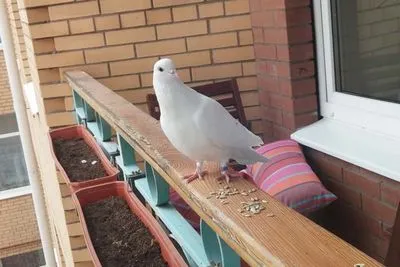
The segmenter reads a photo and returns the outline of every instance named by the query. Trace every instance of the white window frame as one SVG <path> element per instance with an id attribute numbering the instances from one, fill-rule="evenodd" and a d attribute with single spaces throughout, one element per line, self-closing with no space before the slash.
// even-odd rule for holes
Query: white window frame
<path id="1" fill-rule="evenodd" d="M 32 189 L 30 185 L 26 186 L 25 186 L 7 190 L 3 191 L 0 191 L 0 201 L 3 200 L 20 197 L 23 196 L 32 194 Z"/>
<path id="2" fill-rule="evenodd" d="M 400 138 L 400 104 L 393 103 L 342 93 L 336 91 L 334 60 L 333 34 L 332 27 L 332 16 L 330 0 L 314 0 L 315 29 L 316 35 L 317 58 L 321 115 L 326 118 L 337 120 L 380 134 Z"/>

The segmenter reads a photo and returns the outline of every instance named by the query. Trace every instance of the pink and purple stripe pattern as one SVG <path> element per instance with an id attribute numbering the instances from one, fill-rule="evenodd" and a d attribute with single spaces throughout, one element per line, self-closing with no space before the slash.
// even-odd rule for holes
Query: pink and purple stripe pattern
<path id="1" fill-rule="evenodd" d="M 338 198 L 323 186 L 320 181 L 306 161 L 299 145 L 294 140 L 282 140 L 265 145 L 256 150 L 257 152 L 269 158 L 269 162 L 249 165 L 246 171 L 253 179 L 255 183 L 258 187 L 286 205 L 303 214 L 307 214 L 317 210 L 328 205 Z"/>

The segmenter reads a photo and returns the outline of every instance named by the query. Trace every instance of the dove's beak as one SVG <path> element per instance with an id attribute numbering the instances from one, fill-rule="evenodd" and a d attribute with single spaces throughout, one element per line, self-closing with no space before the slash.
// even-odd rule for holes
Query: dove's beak
<path id="1" fill-rule="evenodd" d="M 175 76 L 178 77 L 179 77 L 176 71 L 177 70 L 170 70 L 169 72 L 170 74 Z"/>

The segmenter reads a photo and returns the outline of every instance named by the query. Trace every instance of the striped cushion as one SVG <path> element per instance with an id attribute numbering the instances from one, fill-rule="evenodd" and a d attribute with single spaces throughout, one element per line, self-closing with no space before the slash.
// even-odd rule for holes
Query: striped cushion
<path id="1" fill-rule="evenodd" d="M 282 140 L 265 145 L 257 149 L 257 152 L 269 158 L 269 162 L 249 165 L 246 171 L 253 179 L 255 183 L 258 187 L 286 205 L 303 214 L 307 214 L 317 210 L 328 205 L 338 198 L 323 186 L 318 178 L 307 163 L 300 147 L 294 140 Z"/>

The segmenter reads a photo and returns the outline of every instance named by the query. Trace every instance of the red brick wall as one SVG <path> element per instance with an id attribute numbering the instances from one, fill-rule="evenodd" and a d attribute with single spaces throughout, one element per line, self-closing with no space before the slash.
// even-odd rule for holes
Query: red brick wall
<path id="1" fill-rule="evenodd" d="M 313 37 L 312 30 L 312 11 L 310 7 L 310 0 L 250 0 L 251 18 L 253 30 L 258 84 L 260 92 L 260 101 L 265 141 L 287 138 L 294 129 L 308 124 L 317 120 L 317 102 L 316 91 Z"/>
<path id="2" fill-rule="evenodd" d="M 318 214 L 319 223 L 342 238 L 349 242 L 376 259 L 383 261 L 386 255 L 391 236 L 391 227 L 393 227 L 398 204 L 400 200 L 400 183 L 322 153 L 309 148 L 305 148 L 305 154 L 309 162 L 326 187 L 340 198 L 330 206 Z"/>
<path id="3" fill-rule="evenodd" d="M 216 82 L 232 78 L 237 79 L 247 120 L 251 121 L 252 131 L 258 134 L 262 134 L 257 86 L 255 71 L 253 42 L 248 1 L 160 0 L 91 0 L 87 1 L 59 0 L 25 1 L 25 9 L 21 9 L 21 16 L 32 73 L 32 78 L 40 87 L 41 92 L 38 97 L 42 98 L 48 126 L 53 127 L 65 126 L 75 123 L 71 91 L 63 76 L 64 70 L 79 69 L 87 72 L 111 89 L 143 110 L 147 112 L 146 95 L 152 92 L 152 66 L 159 56 L 170 56 L 176 63 L 180 77 L 191 86 Z"/>
<path id="4" fill-rule="evenodd" d="M 0 259 L 14 255 L 32 251 L 40 248 L 41 246 L 40 238 L 33 206 L 32 195 L 26 195 L 18 197 L 2 200 L 0 202 Z"/>
<path id="5" fill-rule="evenodd" d="M 258 84 L 260 96 L 261 113 L 265 142 L 281 139 L 288 138 L 292 132 L 300 127 L 313 123 L 318 119 L 318 103 L 316 93 L 316 75 L 311 0 L 249 0 L 254 40 Z M 306 147 L 305 152 L 308 161 L 327 188 L 340 197 L 337 201 L 317 214 L 314 219 L 321 225 L 373 257 L 381 261 L 385 258 L 391 236 L 390 229 L 393 225 L 398 203 L 400 199 L 400 183 L 373 173 L 348 163 Z"/>

